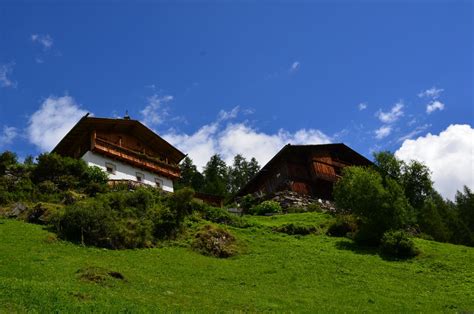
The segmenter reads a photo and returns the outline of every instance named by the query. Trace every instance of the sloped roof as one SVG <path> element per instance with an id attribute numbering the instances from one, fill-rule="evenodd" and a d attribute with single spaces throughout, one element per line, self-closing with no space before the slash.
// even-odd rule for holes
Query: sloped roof
<path id="1" fill-rule="evenodd" d="M 112 132 L 123 132 L 134 135 L 149 145 L 157 147 L 167 156 L 169 160 L 176 164 L 178 164 L 186 155 L 165 140 L 150 129 L 137 120 L 127 119 L 118 119 L 104 118 L 88 117 L 88 114 L 79 120 L 76 124 L 55 147 L 51 152 L 73 157 L 73 151 L 79 143 L 89 140 L 90 132 L 94 130 L 98 130 Z"/>
<path id="2" fill-rule="evenodd" d="M 261 169 L 245 186 L 241 188 L 237 194 L 241 196 L 250 193 L 250 189 L 267 173 L 271 170 L 274 165 L 285 155 L 294 153 L 298 152 L 320 150 L 327 150 L 340 156 L 347 160 L 353 160 L 355 165 L 373 165 L 373 163 L 365 157 L 352 149 L 346 145 L 342 143 L 332 143 L 330 144 L 297 145 L 287 144 L 263 167 Z"/>

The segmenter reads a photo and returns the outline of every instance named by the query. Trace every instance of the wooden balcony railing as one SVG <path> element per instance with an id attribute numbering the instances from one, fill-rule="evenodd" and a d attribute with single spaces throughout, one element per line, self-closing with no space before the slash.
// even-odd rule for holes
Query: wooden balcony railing
<path id="1" fill-rule="evenodd" d="M 180 171 L 178 166 L 167 163 L 146 155 L 114 144 L 98 138 L 94 139 L 92 147 L 92 151 L 98 152 L 113 158 L 121 160 L 140 168 L 144 168 L 152 172 L 157 173 L 170 178 L 175 179 L 180 178 Z"/>

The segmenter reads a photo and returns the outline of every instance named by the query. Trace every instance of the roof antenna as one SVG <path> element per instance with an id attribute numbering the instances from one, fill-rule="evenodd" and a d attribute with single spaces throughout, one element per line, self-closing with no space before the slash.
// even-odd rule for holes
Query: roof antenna
<path id="1" fill-rule="evenodd" d="M 124 117 L 125 120 L 130 120 L 130 117 L 128 113 L 128 111 L 127 109 Z"/>

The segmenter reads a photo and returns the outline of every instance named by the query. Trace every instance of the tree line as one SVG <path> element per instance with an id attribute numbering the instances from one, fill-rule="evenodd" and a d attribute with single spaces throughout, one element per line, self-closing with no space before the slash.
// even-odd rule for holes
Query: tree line
<path id="1" fill-rule="evenodd" d="M 191 158 L 185 157 L 180 164 L 181 178 L 176 182 L 175 187 L 178 190 L 184 187 L 191 187 L 197 192 L 209 194 L 222 197 L 225 199 L 230 199 L 254 176 L 259 172 L 260 166 L 256 159 L 252 158 L 248 161 L 246 158 L 239 154 L 234 157 L 232 165 L 228 166 L 219 154 L 214 154 L 206 164 L 201 173 L 194 164 Z"/>
<path id="2" fill-rule="evenodd" d="M 349 209 L 359 220 L 359 229 L 355 240 L 365 244 L 377 244 L 382 238 L 384 233 L 390 230 L 411 229 L 420 236 L 439 241 L 474 246 L 474 193 L 465 185 L 462 191 L 458 191 L 453 201 L 444 198 L 434 189 L 429 168 L 425 165 L 417 161 L 411 161 L 407 163 L 398 159 L 391 152 L 381 152 L 374 154 L 375 167 L 371 168 L 357 167 L 348 167 L 344 169 L 342 178 L 335 185 L 334 196 L 338 207 Z"/>

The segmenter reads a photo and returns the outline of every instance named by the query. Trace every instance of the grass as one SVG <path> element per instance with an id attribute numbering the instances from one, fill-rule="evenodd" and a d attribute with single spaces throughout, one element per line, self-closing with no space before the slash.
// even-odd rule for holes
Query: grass
<path id="1" fill-rule="evenodd" d="M 116 251 L 80 246 L 56 240 L 54 236 L 40 226 L 12 220 L 0 220 L 0 312 L 111 312 L 126 311 L 137 312 L 182 311 L 214 312 L 223 310 L 240 311 L 347 312 L 474 312 L 474 248 L 415 239 L 423 254 L 407 261 L 390 261 L 382 259 L 374 250 L 356 248 L 348 239 L 328 237 L 324 235 L 292 236 L 272 232 L 270 227 L 290 223 L 327 224 L 331 217 L 317 213 L 307 213 L 266 217 L 249 217 L 256 226 L 244 229 L 228 228 L 245 246 L 245 253 L 229 259 L 219 259 L 203 256 L 184 246 L 165 246 L 160 248 Z"/>

